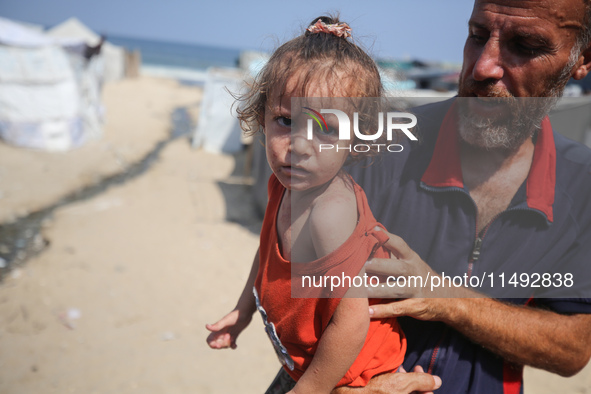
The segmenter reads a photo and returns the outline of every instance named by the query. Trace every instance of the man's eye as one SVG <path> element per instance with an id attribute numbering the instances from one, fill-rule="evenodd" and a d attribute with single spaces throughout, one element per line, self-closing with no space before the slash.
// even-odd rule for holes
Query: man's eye
<path id="1" fill-rule="evenodd" d="M 521 43 L 516 43 L 515 46 L 516 50 L 520 53 L 524 54 L 528 56 L 532 56 L 532 57 L 537 55 L 543 53 L 543 49 L 541 47 L 533 46 Z"/>
<path id="2" fill-rule="evenodd" d="M 486 38 L 483 36 L 478 34 L 472 33 L 470 33 L 468 38 L 475 43 L 482 44 L 483 44 L 486 42 Z"/>
<path id="3" fill-rule="evenodd" d="M 284 127 L 291 127 L 292 121 L 292 119 L 285 117 L 281 116 L 277 118 L 277 122 L 280 123 L 278 124 Z"/>

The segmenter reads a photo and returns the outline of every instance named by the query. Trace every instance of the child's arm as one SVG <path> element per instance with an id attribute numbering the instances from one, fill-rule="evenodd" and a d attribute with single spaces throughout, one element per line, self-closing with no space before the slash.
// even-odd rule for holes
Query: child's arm
<path id="1" fill-rule="evenodd" d="M 219 349 L 231 347 L 233 349 L 237 348 L 236 341 L 238 336 L 250 322 L 253 314 L 256 310 L 256 303 L 252 291 L 258 271 L 259 265 L 259 252 L 257 249 L 249 276 L 241 295 L 234 309 L 214 324 L 207 324 L 206 327 L 211 332 L 207 338 L 207 342 L 210 347 L 214 349 Z"/>
<path id="2" fill-rule="evenodd" d="M 363 346 L 369 326 L 368 300 L 361 298 L 343 298 L 339 304 L 330 322 L 321 337 L 317 350 L 311 363 L 290 393 L 296 394 L 309 393 L 330 393 L 352 365 Z"/>
<path id="3" fill-rule="evenodd" d="M 347 372 L 357 357 L 364 344 L 370 323 L 368 302 L 367 298 L 342 298 L 328 325 L 323 333 L 312 361 L 291 392 L 299 394 L 306 393 L 330 393 Z M 310 233 L 317 256 L 321 257 L 335 250 L 348 239 L 355 228 L 357 220 L 356 200 L 353 195 L 346 193 L 337 193 L 332 195 L 325 195 L 323 199 L 317 202 L 310 214 Z M 359 273 L 347 273 L 354 276 Z"/>

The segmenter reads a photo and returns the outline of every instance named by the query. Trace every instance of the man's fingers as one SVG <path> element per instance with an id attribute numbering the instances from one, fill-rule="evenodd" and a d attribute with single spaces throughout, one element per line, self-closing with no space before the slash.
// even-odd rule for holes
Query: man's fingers
<path id="1" fill-rule="evenodd" d="M 413 372 L 420 373 L 424 373 L 424 370 L 422 366 L 421 365 L 417 365 L 413 368 Z M 433 391 L 427 391 L 425 392 L 421 392 L 421 394 L 434 394 Z M 440 385 L 441 379 L 438 377 L 435 378 L 440 379 L 435 383 L 439 382 Z"/>
<path id="2" fill-rule="evenodd" d="M 398 368 L 399 373 L 383 374 L 373 377 L 362 392 L 401 394 L 406 394 L 418 392 L 423 393 L 430 393 L 441 386 L 441 378 L 426 373 L 418 372 L 406 373 L 403 367 Z M 333 393 L 350 393 L 357 392 L 357 389 L 341 387 L 334 390 Z"/>
<path id="3" fill-rule="evenodd" d="M 394 256 L 400 259 L 407 259 L 411 258 L 414 252 L 402 238 L 396 235 L 390 233 L 386 231 L 386 233 L 389 237 L 389 241 L 385 244 L 386 248 L 390 250 Z"/>
<path id="4" fill-rule="evenodd" d="M 399 305 L 401 301 L 397 301 L 387 304 L 375 304 L 370 306 L 369 309 L 370 318 L 386 318 L 404 316 L 405 314 L 403 309 Z"/>
<path id="5" fill-rule="evenodd" d="M 438 376 L 432 375 L 426 373 L 412 372 L 414 373 L 401 374 L 400 378 L 408 381 L 402 386 L 407 388 L 405 392 L 412 392 L 416 391 L 421 392 L 431 392 L 437 389 L 441 386 L 442 382 Z"/>
<path id="6" fill-rule="evenodd" d="M 379 275 L 386 275 L 397 276 L 405 274 L 405 263 L 395 258 L 388 259 L 386 258 L 375 258 L 366 262 L 364 266 L 366 274 Z"/>
<path id="7" fill-rule="evenodd" d="M 442 315 L 445 315 L 447 312 L 443 310 L 447 302 L 441 303 L 439 299 L 429 298 L 411 298 L 409 299 L 404 299 L 392 302 L 388 304 L 374 304 L 369 307 L 370 318 L 385 318 L 405 316 L 409 316 L 419 320 L 428 321 L 441 320 Z"/>
<path id="8" fill-rule="evenodd" d="M 394 299 L 405 298 L 411 298 L 415 297 L 416 289 L 413 287 L 404 287 L 390 286 L 386 283 L 382 282 L 377 287 L 371 286 L 367 286 L 367 297 L 370 298 Z"/>
<path id="9" fill-rule="evenodd" d="M 411 316 L 416 318 L 422 312 L 420 299 L 404 299 L 385 304 L 374 304 L 369 307 L 370 318 L 385 318 L 405 316 Z"/>

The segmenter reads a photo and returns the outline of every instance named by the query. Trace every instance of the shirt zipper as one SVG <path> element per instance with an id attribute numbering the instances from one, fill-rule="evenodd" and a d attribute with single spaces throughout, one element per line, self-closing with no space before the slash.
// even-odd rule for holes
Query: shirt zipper
<path id="1" fill-rule="evenodd" d="M 428 375 L 429 374 L 433 374 L 434 367 L 437 360 L 439 351 L 440 351 L 441 345 L 449 329 L 448 325 L 444 325 L 441 336 L 433 350 L 427 370 Z"/>
<path id="2" fill-rule="evenodd" d="M 475 202 L 469 194 L 462 188 L 456 187 L 452 187 L 445 190 L 446 191 L 459 191 L 467 195 L 472 203 L 476 212 L 475 217 L 475 239 L 468 263 L 467 272 L 468 277 L 471 277 L 473 269 L 474 262 L 476 262 L 480 257 L 483 240 L 488 230 L 494 221 L 503 214 L 510 211 L 523 210 L 529 210 L 524 208 L 510 208 L 503 211 L 494 216 L 484 228 L 479 232 L 477 227 L 478 219 L 478 208 Z M 448 331 L 449 327 L 446 325 L 432 353 L 427 371 L 427 373 L 432 374 L 435 366 L 442 343 Z M 441 192 L 442 190 L 423 184 L 422 186 L 426 189 L 436 192 Z"/>
<path id="3" fill-rule="evenodd" d="M 480 257 L 483 240 L 486 234 L 493 222 L 497 220 L 500 216 L 508 212 L 513 211 L 517 211 L 521 210 L 525 211 L 530 209 L 522 208 L 509 208 L 499 213 L 492 218 L 489 222 L 480 232 L 476 228 L 476 234 L 475 239 L 469 261 L 467 273 L 468 277 L 472 275 L 473 265 Z M 476 207 L 476 223 L 478 219 L 478 213 Z M 474 202 L 475 208 L 476 206 Z"/>
<path id="4" fill-rule="evenodd" d="M 427 373 L 432 374 L 434 370 L 441 346 L 449 330 L 449 326 L 444 325 L 441 335 L 434 348 L 432 352 L 431 356 L 427 370 Z M 476 214 L 476 218 L 477 220 L 478 210 L 476 204 L 469 194 L 462 188 L 456 187 L 449 187 L 445 191 L 458 191 L 467 195 L 474 207 Z M 479 257 L 480 247 L 482 240 L 480 240 L 477 245 L 476 240 L 471 256 L 477 253 Z M 422 187 L 433 192 L 442 192 L 443 190 L 436 188 L 430 186 L 423 183 Z M 476 227 L 475 234 L 476 239 L 478 239 L 478 230 Z M 469 272 L 471 272 L 471 261 L 468 267 Z"/>

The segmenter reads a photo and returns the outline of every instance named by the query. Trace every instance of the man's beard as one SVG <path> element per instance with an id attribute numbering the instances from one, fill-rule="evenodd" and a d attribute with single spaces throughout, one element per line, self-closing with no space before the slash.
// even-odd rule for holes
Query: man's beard
<path id="1" fill-rule="evenodd" d="M 514 150 L 521 146 L 525 141 L 533 136 L 541 126 L 541 122 L 555 104 L 559 97 L 504 97 L 496 98 L 492 97 L 483 99 L 473 97 L 457 98 L 460 118 L 459 123 L 459 134 L 462 140 L 470 145 L 489 150 L 493 149 Z M 471 107 L 469 100 L 481 100 L 495 107 L 497 113 L 490 116 L 479 115 Z"/>
<path id="2" fill-rule="evenodd" d="M 546 89 L 542 92 L 541 97 L 515 97 L 508 91 L 495 85 L 494 81 L 475 81 L 471 79 L 467 81 L 460 81 L 458 103 L 460 120 L 459 125 L 459 134 L 462 140 L 470 145 L 488 150 L 492 149 L 515 150 L 535 134 L 541 126 L 541 122 L 553 107 L 561 96 L 570 77 L 571 70 L 579 57 L 572 55 L 567 65 L 556 75 L 546 80 Z M 470 100 L 481 100 L 472 104 L 478 105 L 487 102 L 498 109 L 497 113 L 489 117 L 477 114 L 470 106 Z M 487 98 L 467 97 L 473 92 L 477 92 Z M 572 52 L 578 54 L 577 50 Z"/>

